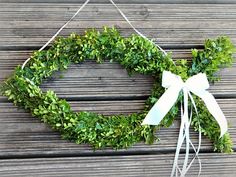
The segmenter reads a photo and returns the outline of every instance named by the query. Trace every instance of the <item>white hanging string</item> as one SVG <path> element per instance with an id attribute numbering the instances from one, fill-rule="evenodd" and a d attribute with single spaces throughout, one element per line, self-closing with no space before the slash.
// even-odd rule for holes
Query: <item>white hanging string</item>
<path id="1" fill-rule="evenodd" d="M 164 55 L 168 55 L 167 54 L 160 46 L 156 44 L 140 32 L 136 29 L 125 15 L 121 10 L 113 1 L 114 0 L 109 0 L 116 8 L 122 16 L 132 28 L 134 31 L 142 37 L 146 39 L 158 47 L 160 51 L 161 50 L 164 54 Z"/>
<path id="2" fill-rule="evenodd" d="M 86 0 L 85 2 L 76 12 L 61 28 L 45 43 L 38 51 L 41 51 L 50 44 L 50 42 L 54 40 L 63 29 L 70 23 L 83 8 L 87 5 L 90 0 Z M 27 63 L 31 58 L 30 56 L 24 63 L 23 62 L 22 69 L 23 69 Z"/>
<path id="3" fill-rule="evenodd" d="M 88 4 L 90 0 L 86 0 L 85 2 L 76 12 L 60 29 L 43 45 L 38 51 L 41 51 L 51 43 L 49 42 L 52 42 L 65 27 L 75 18 L 84 7 Z M 117 5 L 115 4 L 113 0 L 109 0 L 119 12 L 121 15 L 132 28 L 134 31 L 142 37 L 146 39 L 158 47 L 160 51 L 162 51 L 164 55 L 168 55 L 167 54 L 160 46 L 156 44 L 145 36 L 135 28 L 125 15 Z M 22 70 L 31 58 L 30 56 L 24 63 L 23 62 L 22 68 Z"/>

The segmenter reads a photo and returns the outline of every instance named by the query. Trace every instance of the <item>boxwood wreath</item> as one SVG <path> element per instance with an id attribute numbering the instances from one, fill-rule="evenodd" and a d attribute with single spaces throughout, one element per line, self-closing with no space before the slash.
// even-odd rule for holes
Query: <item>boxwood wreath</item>
<path id="1" fill-rule="evenodd" d="M 164 92 L 161 83 L 162 71 L 167 70 L 181 76 L 183 80 L 200 72 L 206 73 L 209 81 L 214 82 L 220 79 L 215 73 L 223 67 L 227 67 L 231 66 L 233 59 L 232 55 L 235 49 L 232 43 L 228 37 L 221 37 L 206 40 L 203 50 L 192 49 L 192 61 L 190 62 L 184 59 L 178 60 L 174 63 L 171 57 L 171 53 L 165 55 L 151 42 L 137 35 L 132 35 L 126 38 L 121 36 L 117 29 L 113 28 L 104 27 L 101 32 L 95 29 L 88 30 L 82 35 L 72 33 L 68 38 L 59 37 L 48 50 L 38 51 L 34 52 L 30 60 L 23 69 L 19 65 L 15 70 L 13 74 L 1 85 L 1 92 L 17 105 L 25 109 L 29 110 L 32 114 L 51 126 L 55 130 L 60 132 L 63 138 L 78 143 L 87 143 L 92 145 L 96 149 L 104 148 L 108 146 L 116 149 L 121 148 L 126 148 L 140 141 L 144 141 L 149 144 L 158 139 L 155 135 L 155 131 L 161 127 L 169 127 L 178 115 L 178 107 L 182 94 L 175 105 L 158 126 L 141 125 L 141 123 L 152 106 Z M 135 73 L 139 73 L 154 77 L 154 84 L 150 96 L 147 98 L 144 110 L 140 112 L 127 115 L 116 115 L 106 116 L 99 114 L 84 111 L 78 112 L 73 112 L 69 104 L 66 100 L 58 98 L 56 94 L 51 90 L 44 92 L 40 89 L 40 85 L 44 79 L 50 77 L 56 71 L 65 70 L 72 63 L 81 63 L 86 60 L 93 60 L 101 64 L 105 59 L 120 63 L 130 74 Z M 220 139 L 220 130 L 218 124 L 209 112 L 200 98 L 194 97 L 197 108 L 199 112 L 198 116 L 194 112 L 191 124 L 195 131 L 199 131 L 210 139 L 214 145 L 214 150 L 220 152 L 232 152 L 232 142 L 229 134 L 227 133 Z M 199 130 L 199 124 L 202 129 Z"/>

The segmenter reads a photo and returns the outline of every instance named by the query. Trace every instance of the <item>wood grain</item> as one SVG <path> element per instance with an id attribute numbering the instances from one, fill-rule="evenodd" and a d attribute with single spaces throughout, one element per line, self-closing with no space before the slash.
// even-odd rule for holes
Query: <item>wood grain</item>
<path id="1" fill-rule="evenodd" d="M 30 115 L 27 111 L 17 108 L 4 97 L 0 96 L 0 177 L 29 176 L 64 176 L 93 176 L 132 177 L 170 176 L 179 129 L 179 117 L 170 128 L 163 128 L 156 133 L 160 140 L 152 145 L 146 145 L 141 142 L 128 149 L 115 150 L 108 148 L 94 152 L 90 146 L 85 144 L 78 145 L 61 139 L 59 133 L 52 131 L 49 127 Z M 168 51 L 173 51 L 174 60 L 184 58 L 191 60 L 191 53 L 190 48 L 202 49 L 205 38 L 211 38 L 221 35 L 228 35 L 236 45 L 236 0 L 128 0 L 116 0 L 119 6 L 129 18 L 134 26 Z M 153 82 L 152 78 L 140 75 L 129 77 L 126 71 L 116 63 L 112 64 L 108 62 L 100 65 L 90 62 L 86 62 L 80 65 L 71 65 L 67 72 L 60 73 L 45 81 L 41 86 L 44 91 L 51 89 L 55 91 L 59 97 L 68 99 L 73 111 L 91 111 L 107 115 L 114 114 L 125 114 L 142 111 L 146 97 L 150 94 L 150 90 Z M 55 32 L 61 26 L 68 20 L 84 0 L 0 0 L 0 82 L 10 75 L 15 67 L 31 55 L 33 50 L 39 49 Z M 83 33 L 86 28 L 100 28 L 105 25 L 110 26 L 115 25 L 120 31 L 123 36 L 128 36 L 134 32 L 121 17 L 115 9 L 105 0 L 93 0 L 70 25 L 62 31 L 61 36 L 67 36 L 72 32 Z M 233 68 L 221 69 L 222 80 L 211 86 L 210 92 L 215 95 L 230 124 L 229 131 L 235 143 L 236 137 L 236 66 L 234 61 Z M 236 173 L 235 167 L 236 154 L 220 154 L 212 152 L 212 143 L 207 139 L 203 137 L 200 157 L 203 165 L 202 177 L 234 177 Z M 188 176 L 193 177 L 197 175 L 198 167 L 195 162 Z M 197 134 L 191 129 L 190 133 L 193 143 L 197 145 L 198 139 Z M 236 146 L 234 142 L 234 151 Z"/>
<path id="2" fill-rule="evenodd" d="M 115 3 L 120 4 L 120 3 L 125 4 L 134 4 L 138 3 L 143 4 L 143 3 L 148 4 L 235 4 L 235 0 L 144 0 L 128 0 L 130 1 L 124 0 L 114 0 Z M 61 3 L 82 3 L 86 1 L 84 0 L 33 0 L 35 1 L 29 0 L 0 0 L 0 3 L 33 3 L 56 3 L 54 4 Z M 110 1 L 106 0 L 91 0 L 90 3 L 107 3 Z"/>
<path id="3" fill-rule="evenodd" d="M 205 38 L 212 38 L 221 35 L 227 35 L 232 38 L 233 42 L 236 43 L 236 37 L 234 32 L 236 19 L 236 4 L 150 4 L 122 4 L 120 7 L 136 27 L 149 38 L 153 38 L 155 42 L 166 48 L 181 48 L 202 47 Z M 62 25 L 72 16 L 80 4 L 62 3 L 54 4 L 56 3 L 3 3 L 0 7 L 0 50 L 9 49 L 23 49 L 36 48 L 43 45 L 55 32 Z M 87 28 L 100 28 L 105 25 L 110 26 L 114 25 L 120 29 L 122 35 L 127 36 L 134 32 L 118 13 L 115 8 L 108 4 L 90 4 L 75 20 L 70 23 L 66 29 L 62 31 L 61 35 L 66 36 L 72 32 L 76 32 L 80 34 Z"/>
<path id="4" fill-rule="evenodd" d="M 120 177 L 156 177 L 157 175 L 161 175 L 161 177 L 165 177 L 170 176 L 173 160 L 173 154 L 155 154 L 151 155 L 144 155 L 122 156 L 111 156 L 75 157 L 53 158 L 45 158 L 23 159 L 18 159 L 0 160 L 0 173 L 1 177 L 37 176 L 38 177 L 62 177 L 66 176 L 75 177 L 79 176 L 84 177 L 101 177 L 105 176 Z M 228 154 L 217 154 L 205 153 L 204 155 L 200 155 L 202 166 L 202 172 L 201 176 L 206 177 L 235 177 L 236 169 L 235 170 L 236 160 L 235 162 L 236 155 L 235 153 L 227 155 Z M 192 167 L 186 176 L 191 177 L 197 176 L 198 170 L 198 163 L 193 163 Z M 182 155 L 180 159 L 184 159 Z"/>

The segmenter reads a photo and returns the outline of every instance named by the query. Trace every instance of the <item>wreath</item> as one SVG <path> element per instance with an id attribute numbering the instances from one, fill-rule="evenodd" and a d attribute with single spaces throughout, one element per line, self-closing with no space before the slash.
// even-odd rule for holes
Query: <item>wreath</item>
<path id="1" fill-rule="evenodd" d="M 166 55 L 151 42 L 137 35 L 132 35 L 126 38 L 121 36 L 119 32 L 114 28 L 104 27 L 101 32 L 95 29 L 91 29 L 80 35 L 73 33 L 68 38 L 59 37 L 48 50 L 37 51 L 33 53 L 29 61 L 23 69 L 19 65 L 14 72 L 1 86 L 1 92 L 17 105 L 25 109 L 29 110 L 32 114 L 51 126 L 54 130 L 59 131 L 63 138 L 78 143 L 84 143 L 91 144 L 96 149 L 107 147 L 120 148 L 126 148 L 140 141 L 144 141 L 149 144 L 158 139 L 153 133 L 161 127 L 169 127 L 177 116 L 179 111 L 178 104 L 183 96 L 181 93 L 178 100 L 158 126 L 146 125 L 140 125 L 150 109 L 162 94 L 166 91 L 161 85 L 162 71 L 167 70 L 180 76 L 184 80 L 200 72 L 206 73 L 209 81 L 214 82 L 220 80 L 216 74 L 220 68 L 231 66 L 233 59 L 234 46 L 228 37 L 221 37 L 206 40 L 203 50 L 192 49 L 192 61 L 190 62 L 184 59 L 173 61 L 170 52 Z M 73 112 L 69 104 L 65 99 L 61 99 L 51 90 L 44 92 L 40 89 L 40 85 L 44 79 L 50 77 L 56 71 L 65 70 L 72 63 L 82 63 L 86 60 L 92 60 L 98 63 L 103 63 L 104 59 L 120 63 L 130 74 L 135 73 L 139 73 L 152 76 L 154 79 L 154 84 L 150 95 L 147 99 L 143 111 L 127 115 L 116 115 L 106 116 L 99 114 L 84 111 L 78 112 Z M 221 152 L 232 152 L 232 142 L 228 133 L 220 137 L 220 127 L 204 105 L 203 101 L 197 97 L 193 97 L 199 114 L 193 113 L 191 123 L 195 131 L 199 131 L 210 139 L 214 145 L 214 150 Z"/>

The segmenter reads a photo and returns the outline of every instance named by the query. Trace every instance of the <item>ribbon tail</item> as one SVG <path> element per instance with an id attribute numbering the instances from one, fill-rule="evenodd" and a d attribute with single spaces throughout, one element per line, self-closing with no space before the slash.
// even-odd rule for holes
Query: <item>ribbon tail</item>
<path id="1" fill-rule="evenodd" d="M 183 143 L 186 136 L 186 134 L 184 134 L 184 123 L 182 120 L 181 122 L 179 136 L 178 138 L 176 150 L 173 164 L 171 175 L 171 177 L 174 177 L 174 173 L 176 177 L 178 177 L 179 172 L 181 174 L 182 172 L 180 168 L 178 166 L 178 160 L 181 148 Z M 183 112 L 182 101 L 181 104 L 181 117 L 183 117 Z"/>
<path id="2" fill-rule="evenodd" d="M 165 92 L 160 98 L 154 105 L 148 113 L 143 121 L 142 125 L 148 124 L 149 125 L 158 125 L 165 116 L 169 111 L 175 103 L 176 102 L 179 95 L 179 93 L 181 89 L 181 87 L 178 88 L 178 86 L 172 86 L 165 91 Z"/>
<path id="3" fill-rule="evenodd" d="M 199 154 L 201 146 L 201 127 L 199 123 L 199 134 L 198 132 L 199 138 L 197 150 L 196 149 L 191 141 L 190 142 L 191 145 L 195 153 L 195 156 L 194 157 L 188 166 L 187 171 L 189 170 L 192 165 L 192 164 L 196 158 L 198 159 L 199 167 L 198 177 L 200 176 L 201 170 L 201 161 L 199 157 Z M 193 98 L 191 94 L 190 93 L 189 91 L 188 94 L 191 100 L 193 106 L 198 117 L 198 114 L 197 107 Z M 192 108 L 191 110 L 190 121 L 189 120 L 190 124 L 192 120 Z"/>
<path id="4" fill-rule="evenodd" d="M 187 167 L 189 156 L 189 146 L 190 142 L 189 129 L 189 123 L 188 116 L 189 118 L 188 109 L 188 92 L 185 87 L 183 90 L 184 96 L 184 114 L 181 121 L 183 121 L 185 125 L 184 129 L 186 137 L 186 149 L 184 161 L 183 166 L 182 173 L 181 177 L 184 177 L 187 172 Z"/>
<path id="5" fill-rule="evenodd" d="M 197 157 L 199 165 L 198 177 L 200 176 L 201 170 L 201 161 L 198 155 L 200 150 L 201 144 L 201 135 L 200 128 L 201 128 L 199 124 L 199 140 L 197 150 L 190 139 L 190 143 L 195 153 L 195 155 L 189 164 L 187 168 L 187 172 L 188 171 Z M 189 125 L 191 123 L 192 117 L 192 108 L 191 111 L 190 117 L 189 121 Z M 188 95 L 191 96 L 191 94 Z"/>
<path id="6" fill-rule="evenodd" d="M 205 91 L 201 93 L 196 94 L 200 97 L 201 97 L 205 104 L 207 108 L 212 115 L 215 119 L 219 125 L 220 127 L 221 132 L 220 137 L 221 137 L 227 132 L 228 126 L 227 121 L 223 113 L 215 99 L 213 95 L 207 91 Z"/>

